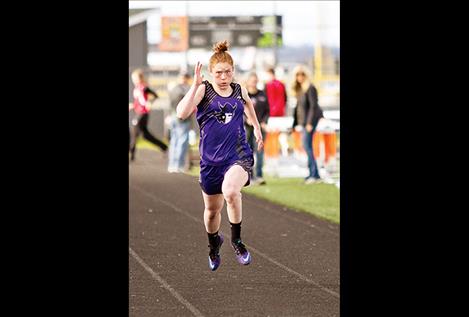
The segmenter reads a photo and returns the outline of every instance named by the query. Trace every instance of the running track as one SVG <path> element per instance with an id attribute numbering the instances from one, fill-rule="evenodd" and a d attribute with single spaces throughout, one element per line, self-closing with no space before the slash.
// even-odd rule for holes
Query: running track
<path id="1" fill-rule="evenodd" d="M 230 231 L 225 206 L 222 211 L 222 231 L 226 238 L 221 250 L 222 263 L 217 271 L 211 272 L 208 267 L 208 243 L 203 224 L 203 202 L 197 178 L 183 174 L 169 174 L 166 170 L 166 161 L 159 152 L 140 149 L 137 153 L 137 160 L 131 163 L 129 169 L 129 222 L 130 228 L 129 271 L 129 302 L 130 316 L 140 317 L 151 316 L 339 316 L 340 297 L 339 242 L 339 226 L 304 213 L 299 213 L 243 193 L 243 214 L 242 237 L 252 256 L 252 263 L 246 267 L 237 263 L 229 243 Z"/>

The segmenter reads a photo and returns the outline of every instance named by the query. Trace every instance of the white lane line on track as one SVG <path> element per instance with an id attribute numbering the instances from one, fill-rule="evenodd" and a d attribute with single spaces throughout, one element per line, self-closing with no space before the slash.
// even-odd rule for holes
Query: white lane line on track
<path id="1" fill-rule="evenodd" d="M 198 310 L 189 302 L 184 298 L 161 277 L 158 273 L 154 272 L 150 266 L 144 262 L 142 258 L 134 251 L 129 247 L 129 252 L 133 257 L 146 271 L 150 273 L 152 277 L 156 280 L 167 290 L 180 302 L 190 311 L 191 311 L 193 315 L 199 317 L 203 317 L 202 313 Z"/>
<path id="2" fill-rule="evenodd" d="M 246 244 L 251 250 L 270 262 L 274 264 L 292 274 L 298 277 L 302 280 L 307 282 L 317 287 L 327 293 L 337 298 L 340 298 L 340 294 L 332 290 L 327 288 L 299 273 L 272 258 L 265 254 L 259 251 L 251 245 Z M 145 190 L 140 187 L 135 185 L 130 186 L 135 188 L 148 197 L 152 199 L 160 202 L 175 210 L 177 212 L 182 214 L 203 225 L 203 221 L 197 218 L 183 210 L 171 203 L 157 197 Z"/>

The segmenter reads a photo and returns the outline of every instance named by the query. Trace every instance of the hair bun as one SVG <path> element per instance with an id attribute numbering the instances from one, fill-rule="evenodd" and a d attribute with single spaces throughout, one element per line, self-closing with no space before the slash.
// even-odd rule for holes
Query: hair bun
<path id="1" fill-rule="evenodd" d="M 227 40 L 226 40 L 219 42 L 214 45 L 213 47 L 213 51 L 216 53 L 221 53 L 227 51 L 229 47 L 229 42 L 228 44 Z"/>

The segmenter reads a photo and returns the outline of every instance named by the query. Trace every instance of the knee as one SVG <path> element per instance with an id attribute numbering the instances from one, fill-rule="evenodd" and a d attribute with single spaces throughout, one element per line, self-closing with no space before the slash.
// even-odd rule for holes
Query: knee
<path id="1" fill-rule="evenodd" d="M 218 213 L 218 210 L 217 209 L 209 208 L 205 208 L 205 212 L 206 216 L 209 220 L 214 220 L 216 217 Z"/>
<path id="2" fill-rule="evenodd" d="M 227 188 L 223 190 L 223 194 L 225 201 L 226 199 L 227 204 L 232 204 L 236 201 L 235 200 L 241 197 L 241 193 L 237 190 L 231 187 L 227 187 Z"/>

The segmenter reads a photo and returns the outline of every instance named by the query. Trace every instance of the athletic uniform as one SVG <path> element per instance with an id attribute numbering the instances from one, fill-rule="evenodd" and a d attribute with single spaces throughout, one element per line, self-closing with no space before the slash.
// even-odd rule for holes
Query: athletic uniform
<path id="1" fill-rule="evenodd" d="M 239 165 L 248 172 L 248 180 L 245 186 L 249 185 L 254 162 L 252 150 L 247 142 L 243 122 L 244 105 L 246 102 L 242 96 L 240 84 L 232 83 L 230 85 L 233 91 L 229 97 L 223 97 L 218 94 L 207 80 L 203 81 L 205 87 L 205 95 L 201 101 L 197 106 L 197 119 L 200 129 L 200 140 L 199 149 L 201 157 L 200 166 L 200 177 L 199 182 L 202 189 L 207 195 L 222 194 L 222 183 L 226 172 L 232 165 Z"/>

